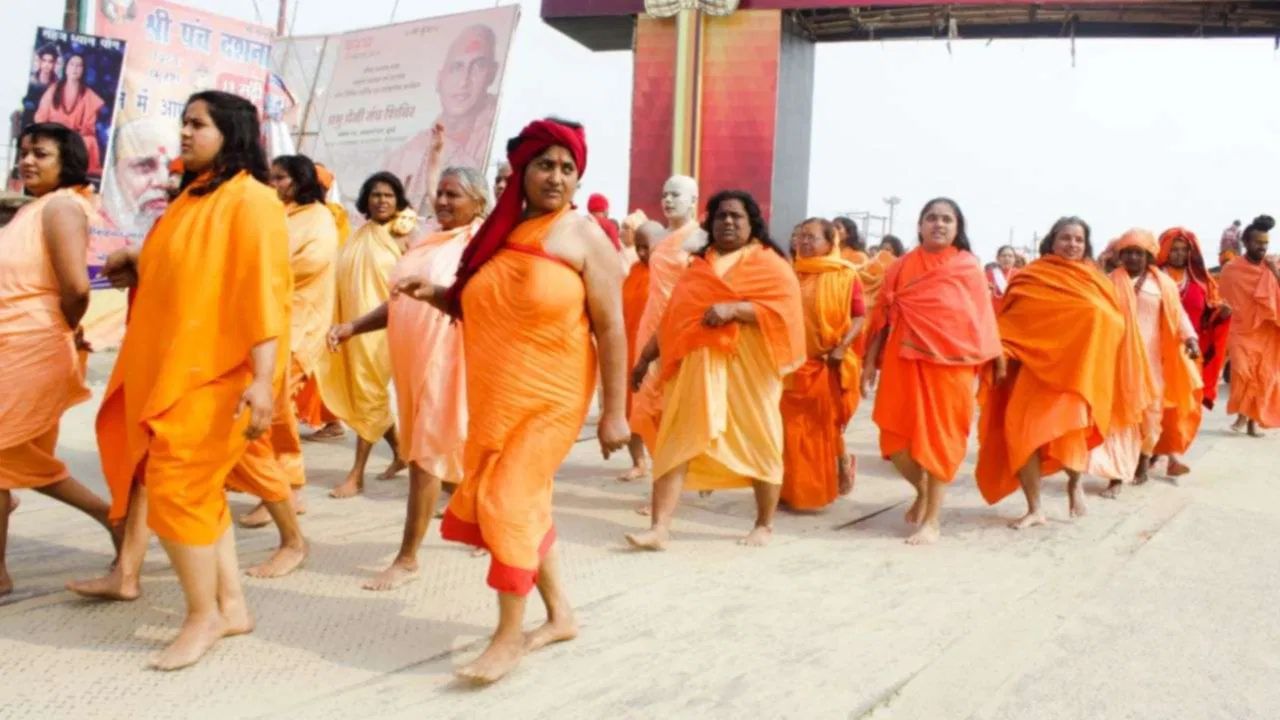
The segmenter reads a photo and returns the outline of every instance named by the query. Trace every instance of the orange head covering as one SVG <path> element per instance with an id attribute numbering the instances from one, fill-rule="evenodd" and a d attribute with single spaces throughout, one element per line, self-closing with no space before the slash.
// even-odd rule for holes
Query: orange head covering
<path id="1" fill-rule="evenodd" d="M 461 294 L 467 283 L 506 243 L 507 238 L 521 221 L 524 199 L 522 182 L 509 183 L 490 214 L 465 250 L 459 265 L 456 280 L 447 292 L 446 301 L 451 316 L 462 317 Z M 522 178 L 529 163 L 550 147 L 562 146 L 572 154 L 580 177 L 585 173 L 587 161 L 587 147 L 584 130 L 580 127 L 572 127 L 549 119 L 533 121 L 522 130 L 508 155 L 513 177 Z"/>
<path id="2" fill-rule="evenodd" d="M 1159 250 L 1156 255 L 1157 265 L 1164 269 L 1169 263 L 1169 256 L 1174 243 L 1180 239 L 1188 244 L 1188 255 L 1186 267 L 1187 273 L 1191 280 L 1199 284 L 1205 289 L 1209 306 L 1217 306 L 1221 304 L 1221 298 L 1218 288 L 1217 280 L 1209 273 L 1196 235 L 1188 229 L 1181 227 L 1175 227 L 1165 231 L 1159 238 Z"/>
<path id="3" fill-rule="evenodd" d="M 1120 252 L 1126 249 L 1135 248 L 1141 249 L 1147 252 L 1154 258 L 1159 254 L 1159 246 L 1153 234 L 1147 230 L 1136 228 L 1127 231 L 1120 237 L 1112 242 L 1108 250 L 1118 256 Z"/>
<path id="4" fill-rule="evenodd" d="M 317 178 L 319 183 L 326 193 L 330 191 L 335 180 L 334 173 L 320 163 L 316 163 L 315 166 Z"/>

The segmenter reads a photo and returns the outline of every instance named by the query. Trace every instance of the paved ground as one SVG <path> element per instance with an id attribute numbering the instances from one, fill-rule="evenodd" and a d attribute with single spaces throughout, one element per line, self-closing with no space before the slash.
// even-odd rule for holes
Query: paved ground
<path id="1" fill-rule="evenodd" d="M 1018 535 L 1003 524 L 1023 508 L 1017 496 L 992 509 L 981 503 L 967 465 L 948 499 L 944 542 L 924 549 L 906 547 L 901 519 L 910 492 L 875 455 L 874 436 L 864 407 L 848 436 L 860 462 L 857 491 L 821 515 L 779 517 L 776 543 L 764 551 L 741 548 L 731 541 L 749 527 L 752 504 L 746 491 L 687 498 L 679 516 L 677 543 L 664 555 L 625 552 L 620 536 L 645 524 L 634 512 L 646 487 L 615 482 L 622 461 L 602 462 L 592 441 L 579 442 L 558 479 L 556 505 L 568 584 L 584 629 L 579 641 L 543 651 L 495 687 L 477 691 L 453 683 L 451 669 L 476 654 L 497 613 L 483 581 L 487 562 L 440 541 L 433 526 L 423 579 L 388 594 L 364 592 L 358 583 L 394 555 L 401 526 L 406 481 L 370 482 L 366 497 L 336 502 L 323 494 L 342 477 L 351 453 L 343 443 L 308 446 L 311 558 L 303 570 L 282 580 L 245 580 L 259 623 L 254 635 L 225 641 L 198 667 L 172 675 L 146 671 L 144 662 L 175 632 L 182 613 L 181 593 L 158 546 L 149 557 L 142 600 L 127 605 L 78 601 L 60 588 L 67 579 L 100 573 L 110 560 L 107 539 L 88 519 L 31 492 L 11 522 L 10 568 L 19 589 L 0 605 L 0 718 L 473 718 L 1090 718 L 1280 718 L 1280 634 L 1274 603 L 1280 596 L 1280 494 L 1275 479 L 1280 437 L 1255 440 L 1225 434 L 1226 417 L 1213 413 L 1191 458 L 1196 471 L 1177 486 L 1158 480 L 1112 503 L 1092 496 L 1088 518 L 1068 524 L 1062 481 L 1047 483 L 1051 524 Z M 65 416 L 61 451 L 84 481 L 101 491 L 92 436 L 92 403 Z M 272 530 L 238 532 L 242 562 L 264 558 L 275 543 Z M 93 364 L 98 381 L 112 358 L 102 355 Z"/>

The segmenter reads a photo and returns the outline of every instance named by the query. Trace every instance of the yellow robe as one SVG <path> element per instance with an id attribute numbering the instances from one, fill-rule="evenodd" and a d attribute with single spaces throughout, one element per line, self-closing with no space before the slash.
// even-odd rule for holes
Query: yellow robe
<path id="1" fill-rule="evenodd" d="M 391 376 L 390 358 L 385 330 L 352 337 L 336 353 L 323 353 L 317 373 L 317 383 L 323 403 L 364 440 L 372 443 L 381 438 L 394 423 L 390 402 L 389 387 Z M 334 317 L 334 323 L 348 323 L 373 310 L 390 298 L 389 275 L 401 256 L 400 248 L 385 226 L 369 221 L 358 230 L 342 248 L 336 267 L 337 290 Z"/>
<path id="2" fill-rule="evenodd" d="M 741 324 L 734 353 L 713 347 L 699 347 L 686 355 L 664 389 L 664 413 L 658 430 L 653 475 L 658 478 L 688 462 L 685 489 L 708 490 L 750 487 L 755 480 L 778 485 L 782 484 L 784 435 L 780 405 L 783 389 L 783 375 L 794 368 L 779 368 L 762 329 L 758 324 Z M 749 253 L 772 251 L 756 246 L 749 246 L 723 256 L 707 253 L 715 274 L 723 279 Z M 798 282 L 792 274 L 787 278 L 794 287 L 792 320 L 797 326 L 797 339 L 802 318 Z M 801 358 L 803 345 L 797 342 Z"/>

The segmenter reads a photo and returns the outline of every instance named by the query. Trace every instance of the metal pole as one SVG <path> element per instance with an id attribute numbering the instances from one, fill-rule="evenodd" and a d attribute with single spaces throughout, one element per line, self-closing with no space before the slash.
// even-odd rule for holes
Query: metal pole
<path id="1" fill-rule="evenodd" d="M 288 0 L 278 0 L 277 37 L 283 37 L 286 35 L 287 27 Z"/>

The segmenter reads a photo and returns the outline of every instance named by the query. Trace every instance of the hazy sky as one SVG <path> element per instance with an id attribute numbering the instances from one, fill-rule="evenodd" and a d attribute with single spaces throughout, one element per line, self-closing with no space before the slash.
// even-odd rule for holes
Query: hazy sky
<path id="1" fill-rule="evenodd" d="M 909 240 L 922 202 L 935 195 L 954 196 L 965 210 L 976 249 L 988 257 L 1011 235 L 1024 244 L 1063 214 L 1080 214 L 1093 223 L 1098 238 L 1104 241 L 1135 225 L 1158 230 L 1179 223 L 1214 241 L 1231 219 L 1278 212 L 1276 180 L 1280 154 L 1280 60 L 1271 40 L 1078 41 L 1074 69 L 1067 40 L 953 42 L 950 55 L 942 41 L 820 45 L 817 55 L 809 208 L 811 215 L 866 210 L 885 215 L 884 196 L 901 196 L 894 230 Z M 582 193 L 604 191 L 618 212 L 626 201 L 632 73 L 629 53 L 593 54 L 540 22 L 538 0 L 524 0 L 504 87 L 497 137 L 498 145 L 531 118 L 552 113 L 584 122 L 591 155 Z M 0 92 L 15 107 L 23 91 L 35 26 L 60 23 L 62 2 L 3 2 L 0 17 Z M 396 0 L 296 0 L 295 33 L 312 34 L 369 26 L 389 20 Z M 396 21 L 512 3 L 489 0 L 400 0 Z M 196 0 L 187 4 L 249 19 L 256 19 L 254 0 Z M 275 0 L 257 0 L 263 22 L 274 25 Z"/>

